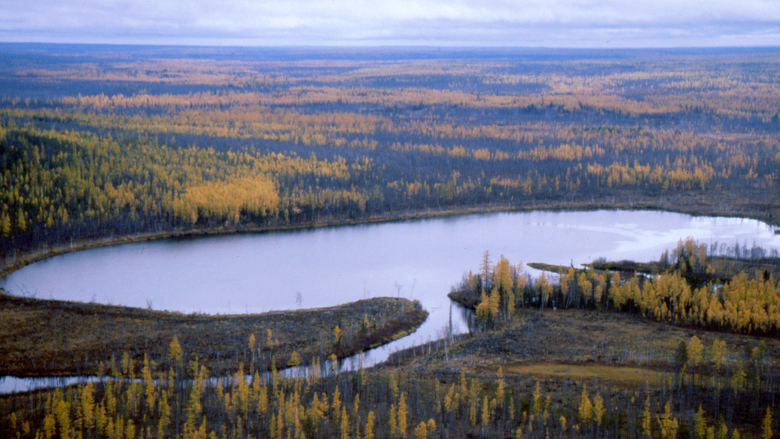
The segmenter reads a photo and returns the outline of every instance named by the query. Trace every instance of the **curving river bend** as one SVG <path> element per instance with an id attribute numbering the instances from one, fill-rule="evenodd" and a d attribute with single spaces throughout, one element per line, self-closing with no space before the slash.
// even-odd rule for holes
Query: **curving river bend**
<path id="1" fill-rule="evenodd" d="M 589 262 L 597 258 L 647 260 L 655 259 L 666 249 L 672 249 L 680 239 L 691 237 L 701 242 L 758 246 L 775 251 L 780 250 L 780 235 L 774 234 L 771 226 L 753 219 L 696 216 L 658 211 L 598 210 L 594 211 L 540 211 L 479 214 L 399 222 L 306 230 L 221 236 L 184 240 L 166 240 L 93 249 L 58 256 L 29 265 L 0 280 L 0 287 L 13 294 L 38 297 L 124 305 L 185 312 L 216 313 L 248 313 L 335 305 L 372 296 L 400 296 L 418 300 L 431 315 L 415 333 L 364 354 L 363 365 L 373 365 L 386 359 L 392 352 L 439 338 L 450 326 L 455 333 L 467 330 L 460 312 L 451 312 L 451 304 L 446 295 L 467 269 L 478 270 L 484 251 L 489 250 L 493 262 L 501 253 L 512 262 L 541 262 L 576 265 Z M 0 379 L 0 393 L 24 390 L 47 382 L 8 377 Z"/>

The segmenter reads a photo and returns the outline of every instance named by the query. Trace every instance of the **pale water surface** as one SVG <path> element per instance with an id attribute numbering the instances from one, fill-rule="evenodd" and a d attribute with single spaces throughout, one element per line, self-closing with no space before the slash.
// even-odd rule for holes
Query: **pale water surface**
<path id="1" fill-rule="evenodd" d="M 452 310 L 446 295 L 466 270 L 478 270 L 484 250 L 490 251 L 492 261 L 502 254 L 512 262 L 541 262 L 578 265 L 602 257 L 643 261 L 657 259 L 663 250 L 674 248 L 678 240 L 691 237 L 708 244 L 712 242 L 761 246 L 769 250 L 780 250 L 780 237 L 767 225 L 757 220 L 719 217 L 700 217 L 660 211 L 601 210 L 597 211 L 542 211 L 480 214 L 421 220 L 298 231 L 220 236 L 186 240 L 167 240 L 93 249 L 55 257 L 27 266 L 0 280 L 1 287 L 14 294 L 38 297 L 125 305 L 186 312 L 214 313 L 245 313 L 336 305 L 368 297 L 397 295 L 418 300 L 431 315 L 414 334 L 365 354 L 365 366 L 384 360 L 391 352 L 439 338 L 451 322 L 454 333 L 467 330 L 461 314 Z M 0 380 L 0 392 L 26 389 L 31 381 Z"/>

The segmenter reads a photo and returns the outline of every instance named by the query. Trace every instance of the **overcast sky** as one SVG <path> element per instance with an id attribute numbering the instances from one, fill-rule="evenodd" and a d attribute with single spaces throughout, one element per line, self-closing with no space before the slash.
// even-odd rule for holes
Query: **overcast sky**
<path id="1" fill-rule="evenodd" d="M 603 47 L 735 46 L 780 46 L 780 0 L 517 0 L 405 0 L 393 1 L 371 0 L 221 0 L 0 0 L 0 41 L 8 41 L 278 46 L 297 45 L 358 45 L 499 46 Z"/>

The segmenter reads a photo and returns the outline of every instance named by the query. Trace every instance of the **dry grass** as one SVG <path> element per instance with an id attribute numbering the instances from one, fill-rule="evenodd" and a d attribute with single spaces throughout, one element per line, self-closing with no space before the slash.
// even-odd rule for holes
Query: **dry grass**
<path id="1" fill-rule="evenodd" d="M 630 314 L 589 310 L 539 310 L 522 309 L 517 319 L 503 328 L 454 340 L 446 349 L 441 342 L 428 348 L 415 348 L 394 354 L 391 358 L 392 363 L 398 365 L 406 364 L 447 373 L 458 373 L 462 369 L 476 373 L 495 374 L 499 366 L 544 364 L 581 365 L 587 368 L 571 369 L 579 373 L 585 370 L 598 371 L 603 379 L 610 379 L 610 372 L 633 368 L 655 374 L 676 373 L 675 353 L 680 342 L 688 342 L 695 334 L 704 346 L 704 363 L 697 372 L 715 376 L 722 375 L 728 377 L 745 359 L 745 355 L 763 342 L 766 347 L 763 370 L 767 377 L 780 377 L 780 340 L 768 337 L 760 337 L 672 326 Z M 724 370 L 716 372 L 710 356 L 710 349 L 715 339 L 725 341 L 728 350 Z M 544 370 L 540 366 L 530 370 Z"/>
<path id="2" fill-rule="evenodd" d="M 126 351 L 138 365 L 145 352 L 163 368 L 169 345 L 175 335 L 179 340 L 187 358 L 196 357 L 214 373 L 235 371 L 241 362 L 254 369 L 270 369 L 272 357 L 278 368 L 284 366 L 292 353 L 297 350 L 306 364 L 316 357 L 324 358 L 333 353 L 342 358 L 396 338 L 419 326 L 428 315 L 418 303 L 396 298 L 374 298 L 334 307 L 255 314 L 218 316 L 183 314 L 124 307 L 61 301 L 32 299 L 0 294 L 0 375 L 33 376 L 95 374 L 101 362 L 107 363 L 113 355 L 118 360 Z M 333 328 L 339 324 L 344 333 L 340 343 L 334 343 Z M 255 334 L 257 342 L 254 354 L 249 351 L 250 334 Z M 371 323 L 363 328 L 364 317 Z M 271 344 L 267 337 L 269 329 L 272 333 Z"/>
<path id="3" fill-rule="evenodd" d="M 504 373 L 528 375 L 550 378 L 567 378 L 577 380 L 597 380 L 623 384 L 641 385 L 646 384 L 653 384 L 662 379 L 671 379 L 673 374 L 647 368 L 624 366 L 615 366 L 596 364 L 572 364 L 543 362 L 541 363 L 516 363 L 504 365 Z"/>

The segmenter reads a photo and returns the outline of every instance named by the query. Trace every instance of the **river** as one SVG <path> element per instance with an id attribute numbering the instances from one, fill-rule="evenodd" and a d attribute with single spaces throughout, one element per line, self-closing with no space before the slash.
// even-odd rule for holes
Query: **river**
<path id="1" fill-rule="evenodd" d="M 592 211 L 542 211 L 492 213 L 306 230 L 219 236 L 128 244 L 80 251 L 51 258 L 21 268 L 0 281 L 0 287 L 15 295 L 113 304 L 184 312 L 231 314 L 330 306 L 374 296 L 400 296 L 419 301 L 431 315 L 415 333 L 366 353 L 362 364 L 371 365 L 386 359 L 391 352 L 440 338 L 450 326 L 455 333 L 468 330 L 460 312 L 453 312 L 447 294 L 467 270 L 478 270 L 486 249 L 494 262 L 502 254 L 512 262 L 541 262 L 580 265 L 600 257 L 646 261 L 658 258 L 664 249 L 672 249 L 680 239 L 691 237 L 701 242 L 758 246 L 777 251 L 780 247 L 780 238 L 769 225 L 753 219 L 696 216 L 662 211 L 596 210 Z M 4 393 L 36 386 L 34 380 L 7 379 L 0 378 L 0 392 Z"/>

